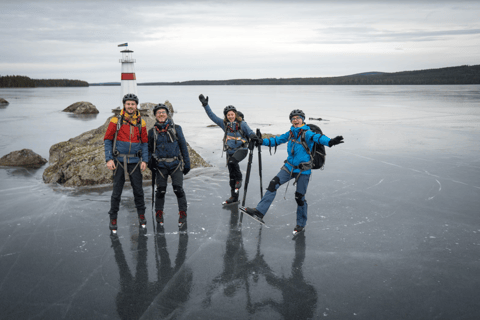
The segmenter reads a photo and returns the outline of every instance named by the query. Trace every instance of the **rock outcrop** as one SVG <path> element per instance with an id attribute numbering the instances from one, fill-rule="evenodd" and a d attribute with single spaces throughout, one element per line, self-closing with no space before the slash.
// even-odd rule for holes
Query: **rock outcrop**
<path id="1" fill-rule="evenodd" d="M 19 151 L 14 151 L 0 158 L 0 166 L 11 166 L 30 167 L 37 168 L 42 166 L 47 163 L 47 160 L 42 157 L 34 152 L 30 149 L 23 149 Z"/>
<path id="2" fill-rule="evenodd" d="M 50 149 L 49 161 L 50 165 L 44 170 L 43 179 L 45 183 L 58 183 L 68 187 L 89 186 L 112 183 L 112 171 L 107 169 L 105 160 L 103 140 L 105 133 L 111 118 L 110 116 L 103 125 L 96 129 L 91 130 L 67 141 L 53 145 Z M 150 107 L 156 104 L 144 103 L 139 108 L 143 119 L 146 121 L 148 131 L 154 125 L 155 121 Z M 189 146 L 188 147 L 191 163 L 191 168 L 211 166 Z M 143 173 L 144 180 L 151 180 L 151 172 L 147 168 Z"/>
<path id="3" fill-rule="evenodd" d="M 76 114 L 98 114 L 99 112 L 95 105 L 89 102 L 82 101 L 74 103 L 63 110 L 63 112 L 72 112 Z"/>
<path id="4" fill-rule="evenodd" d="M 0 98 L 0 106 L 5 106 L 9 104 L 10 103 L 6 100 L 2 98 Z"/>

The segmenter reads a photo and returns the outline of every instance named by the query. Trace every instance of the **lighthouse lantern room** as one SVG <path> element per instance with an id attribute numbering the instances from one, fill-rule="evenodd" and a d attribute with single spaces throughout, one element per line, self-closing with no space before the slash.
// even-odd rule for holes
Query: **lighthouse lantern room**
<path id="1" fill-rule="evenodd" d="M 133 59 L 133 51 L 127 48 L 121 51 L 122 55 L 122 59 L 120 59 L 121 67 L 121 94 L 122 106 L 123 104 L 123 96 L 129 93 L 133 93 L 133 94 L 137 95 L 137 85 L 135 72 L 134 67 L 135 59 Z M 129 45 L 126 43 L 118 46 L 123 46 L 127 47 Z"/>

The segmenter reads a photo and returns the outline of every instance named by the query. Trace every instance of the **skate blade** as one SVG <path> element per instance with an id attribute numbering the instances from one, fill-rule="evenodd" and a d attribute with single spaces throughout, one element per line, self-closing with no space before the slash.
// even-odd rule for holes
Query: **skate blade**
<path id="1" fill-rule="evenodd" d="M 117 234 L 117 230 L 111 230 L 112 235 L 113 234 Z"/>
<path id="2" fill-rule="evenodd" d="M 222 204 L 223 206 L 227 206 L 232 205 L 239 204 L 239 201 L 235 201 L 237 202 L 226 203 L 228 202 L 223 202 Z"/>

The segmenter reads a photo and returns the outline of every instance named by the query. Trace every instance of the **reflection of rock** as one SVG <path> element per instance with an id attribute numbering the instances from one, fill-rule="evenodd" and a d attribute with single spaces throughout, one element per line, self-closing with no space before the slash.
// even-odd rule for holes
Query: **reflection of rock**
<path id="1" fill-rule="evenodd" d="M 39 167 L 47 163 L 47 160 L 42 157 L 29 149 L 24 149 L 12 152 L 0 158 L 0 165 L 5 166 L 11 166 L 32 167 Z"/>
<path id="2" fill-rule="evenodd" d="M 2 98 L 0 98 L 0 106 L 8 105 L 10 103 L 8 101 Z"/>
<path id="3" fill-rule="evenodd" d="M 76 114 L 98 114 L 99 112 L 96 107 L 92 103 L 83 101 L 78 102 L 74 103 L 63 110 L 63 112 L 72 112 Z"/>
<path id="4" fill-rule="evenodd" d="M 112 171 L 107 169 L 105 161 L 103 139 L 111 117 L 102 125 L 96 129 L 91 130 L 69 140 L 53 145 L 50 149 L 49 161 L 50 165 L 44 170 L 43 179 L 45 183 L 59 183 L 69 187 L 94 185 L 112 183 Z M 201 156 L 188 146 L 191 163 L 191 168 L 210 166 Z M 140 109 L 142 117 L 146 122 L 148 131 L 154 124 L 155 120 L 152 114 L 148 108 L 144 109 Z M 143 172 L 143 176 L 145 180 L 151 180 L 151 171 L 148 169 Z"/>

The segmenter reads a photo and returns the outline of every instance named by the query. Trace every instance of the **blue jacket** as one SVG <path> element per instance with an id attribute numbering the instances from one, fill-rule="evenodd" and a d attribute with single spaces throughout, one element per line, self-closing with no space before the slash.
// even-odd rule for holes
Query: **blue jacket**
<path id="1" fill-rule="evenodd" d="M 205 106 L 205 110 L 210 119 L 219 126 L 221 127 L 224 132 L 227 130 L 227 138 L 226 142 L 227 146 L 227 153 L 232 154 L 238 149 L 242 148 L 244 144 L 253 133 L 253 132 L 245 121 L 241 121 L 239 124 L 239 129 L 243 130 L 243 135 L 237 130 L 231 131 L 226 128 L 224 120 L 215 115 L 211 109 L 209 105 Z"/>
<path id="2" fill-rule="evenodd" d="M 263 139 L 262 145 L 274 147 L 274 146 L 282 144 L 288 141 L 287 148 L 288 156 L 285 165 L 290 172 L 292 171 L 292 165 L 297 167 L 301 163 L 310 161 L 310 156 L 301 143 L 301 130 L 305 130 L 305 138 L 307 142 L 307 145 L 311 151 L 315 142 L 327 146 L 330 140 L 327 136 L 320 134 L 316 134 L 305 124 L 301 127 L 296 128 L 292 126 L 289 131 L 279 136 Z M 311 174 L 311 170 L 307 170 L 300 173 L 304 174 Z M 293 173 L 299 173 L 300 169 L 294 169 Z M 298 144 L 294 141 L 300 142 Z"/>
<path id="3" fill-rule="evenodd" d="M 158 132 L 156 125 L 148 131 L 148 146 L 149 162 L 154 153 L 158 159 L 167 158 L 182 157 L 184 162 L 185 168 L 190 168 L 189 151 L 188 153 L 187 145 L 181 126 L 175 124 L 176 137 L 169 129 L 170 133 L 169 137 L 168 131 Z M 158 162 L 157 166 L 161 168 L 174 169 L 180 164 L 180 158 L 171 162 L 161 161 Z M 162 130 L 173 125 L 172 120 L 168 119 L 161 127 Z M 154 129 L 157 133 L 156 150 L 154 151 L 155 134 Z M 172 137 L 175 141 L 171 141 L 170 137 Z"/>

